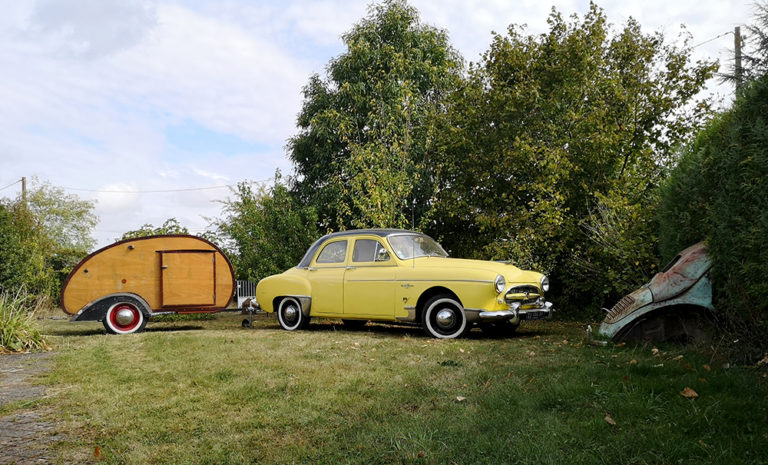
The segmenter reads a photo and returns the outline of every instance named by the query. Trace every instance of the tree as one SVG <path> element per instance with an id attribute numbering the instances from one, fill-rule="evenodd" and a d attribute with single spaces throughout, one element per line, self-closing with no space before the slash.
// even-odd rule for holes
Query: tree
<path id="1" fill-rule="evenodd" d="M 180 224 L 177 219 L 172 217 L 166 220 L 161 226 L 156 228 L 151 224 L 145 224 L 136 230 L 129 231 L 123 234 L 120 240 L 122 240 L 160 235 L 189 234 L 188 229 Z"/>
<path id="2" fill-rule="evenodd" d="M 296 265 L 312 242 L 318 238 L 319 234 L 317 227 L 318 216 L 313 206 L 304 206 L 293 197 L 286 185 L 282 183 L 279 171 L 272 187 L 261 186 L 255 192 L 248 181 L 239 183 L 235 192 L 235 198 L 224 202 L 223 213 L 224 217 L 216 222 L 216 235 L 233 263 L 238 279 L 247 279 L 256 281 L 270 275 L 282 272 Z"/>
<path id="3" fill-rule="evenodd" d="M 315 74 L 304 89 L 304 104 L 297 121 L 300 132 L 289 141 L 290 158 L 294 162 L 297 180 L 293 188 L 301 201 L 316 206 L 323 229 L 344 229 L 351 226 L 419 226 L 427 213 L 434 188 L 429 169 L 435 154 L 435 116 L 443 111 L 443 99 L 460 82 L 461 58 L 450 46 L 446 32 L 421 24 L 417 11 L 402 0 L 389 0 L 370 8 L 368 16 L 343 36 L 347 51 L 329 63 L 326 80 Z"/>
<path id="4" fill-rule="evenodd" d="M 581 21 L 575 14 L 568 22 L 554 9 L 549 18 L 549 32 L 537 36 L 525 35 L 522 29 L 511 25 L 506 35 L 496 35 L 480 63 L 470 69 L 469 83 L 450 98 L 448 115 L 443 124 L 441 145 L 444 158 L 437 166 L 436 223 L 430 228 L 454 254 L 512 260 L 519 265 L 551 273 L 560 306 L 568 308 L 601 308 L 644 279 L 655 264 L 656 229 L 647 225 L 654 219 L 656 186 L 664 179 L 676 146 L 687 138 L 708 113 L 707 105 L 693 99 L 716 69 L 714 63 L 690 63 L 690 48 L 667 45 L 661 33 L 645 34 L 633 18 L 615 34 L 601 9 L 593 4 Z M 617 239 L 629 239 L 623 243 L 605 243 Z"/>
<path id="5" fill-rule="evenodd" d="M 63 189 L 45 182 L 41 183 L 34 180 L 25 202 L 22 198 L 3 202 L 0 216 L 0 287 L 14 288 L 25 287 L 30 292 L 54 297 L 64 279 L 75 265 L 85 256 L 95 243 L 89 233 L 99 220 L 93 213 L 94 202 L 79 199 L 76 195 L 67 194 Z"/>
<path id="6" fill-rule="evenodd" d="M 0 205 L 0 292 L 5 291 L 13 293 L 22 288 L 31 293 L 41 295 L 53 295 L 55 286 L 55 276 L 48 260 L 47 249 L 48 242 L 36 227 L 35 219 L 25 205 L 19 201 L 13 202 L 5 200 Z"/>

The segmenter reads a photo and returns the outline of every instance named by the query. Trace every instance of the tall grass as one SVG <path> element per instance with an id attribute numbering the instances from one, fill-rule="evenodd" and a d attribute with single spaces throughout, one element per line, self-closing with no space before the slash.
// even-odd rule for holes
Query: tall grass
<path id="1" fill-rule="evenodd" d="M 17 352 L 35 350 L 42 350 L 47 348 L 47 342 L 34 322 L 34 315 L 41 308 L 43 300 L 29 294 L 25 290 L 21 289 L 14 293 L 7 291 L 0 292 L 0 352 Z"/>

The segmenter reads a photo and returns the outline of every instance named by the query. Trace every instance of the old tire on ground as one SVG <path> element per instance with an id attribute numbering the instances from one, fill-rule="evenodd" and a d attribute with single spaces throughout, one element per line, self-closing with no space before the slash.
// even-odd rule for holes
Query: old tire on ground
<path id="1" fill-rule="evenodd" d="M 422 323 L 427 334 L 434 337 L 444 339 L 456 338 L 461 336 L 467 332 L 471 327 L 468 323 L 462 307 L 458 301 L 452 297 L 447 295 L 438 295 L 428 300 L 425 304 Z"/>
<path id="2" fill-rule="evenodd" d="M 285 330 L 291 331 L 305 328 L 309 322 L 309 317 L 304 316 L 301 306 L 297 299 L 290 297 L 286 297 L 280 301 L 278 309 L 278 318 L 280 326 Z"/>
<path id="3" fill-rule="evenodd" d="M 140 332 L 144 329 L 147 323 L 148 319 L 143 310 L 133 302 L 118 302 L 111 306 L 108 310 L 103 321 L 103 325 L 107 331 L 112 334 L 128 334 Z"/>
<path id="4" fill-rule="evenodd" d="M 360 320 L 342 319 L 342 322 L 346 328 L 353 329 L 359 329 L 363 327 L 367 324 L 367 320 Z"/>
<path id="5" fill-rule="evenodd" d="M 501 321 L 503 322 L 485 323 L 479 325 L 485 335 L 492 337 L 503 337 L 512 335 L 520 325 L 514 325 L 507 321 Z"/>

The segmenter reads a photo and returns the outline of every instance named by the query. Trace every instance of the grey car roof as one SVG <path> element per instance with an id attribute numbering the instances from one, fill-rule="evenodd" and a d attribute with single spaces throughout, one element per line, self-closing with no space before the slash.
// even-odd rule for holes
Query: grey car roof
<path id="1" fill-rule="evenodd" d="M 321 244 L 328 239 L 337 237 L 341 237 L 361 235 L 377 235 L 381 237 L 385 237 L 396 234 L 423 234 L 414 231 L 398 229 L 360 229 L 356 230 L 350 230 L 337 232 L 326 235 L 320 238 L 311 245 L 300 262 L 297 266 L 299 268 L 304 268 L 308 267 L 314 255 Z"/>

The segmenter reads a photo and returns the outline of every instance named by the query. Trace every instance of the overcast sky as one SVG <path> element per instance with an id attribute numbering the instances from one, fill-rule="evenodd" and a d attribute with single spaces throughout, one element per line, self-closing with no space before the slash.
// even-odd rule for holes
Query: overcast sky
<path id="1" fill-rule="evenodd" d="M 61 186 L 84 199 L 95 199 L 100 222 L 94 233 L 100 247 L 108 244 L 125 232 L 150 222 L 156 226 L 173 216 L 194 233 L 206 229 L 206 218 L 219 216 L 221 200 L 231 194 L 227 188 L 161 193 L 141 192 L 231 185 L 244 180 L 268 180 L 277 169 L 289 175 L 292 168 L 285 151 L 286 140 L 295 133 L 295 120 L 301 104 L 301 90 L 312 73 L 323 72 L 328 61 L 344 51 L 340 36 L 366 14 L 368 2 L 335 0 L 216 1 L 94 0 L 0 0 L 0 153 L 0 189 L 26 176 Z M 447 30 L 453 45 L 469 63 L 489 47 L 492 31 L 504 32 L 510 24 L 528 24 L 528 33 L 546 32 L 546 19 L 552 6 L 567 15 L 586 12 L 589 1 L 483 0 L 412 0 L 425 23 Z M 622 25 L 630 15 L 639 21 L 645 32 L 661 30 L 671 41 L 678 37 L 683 23 L 697 45 L 751 21 L 751 0 L 605 0 L 600 3 L 612 24 Z M 716 58 L 727 65 L 733 45 L 732 33 L 695 48 L 697 58 Z M 712 84 L 713 98 L 730 99 L 731 88 Z M 0 191 L 0 197 L 15 197 L 22 187 L 18 183 Z"/>

